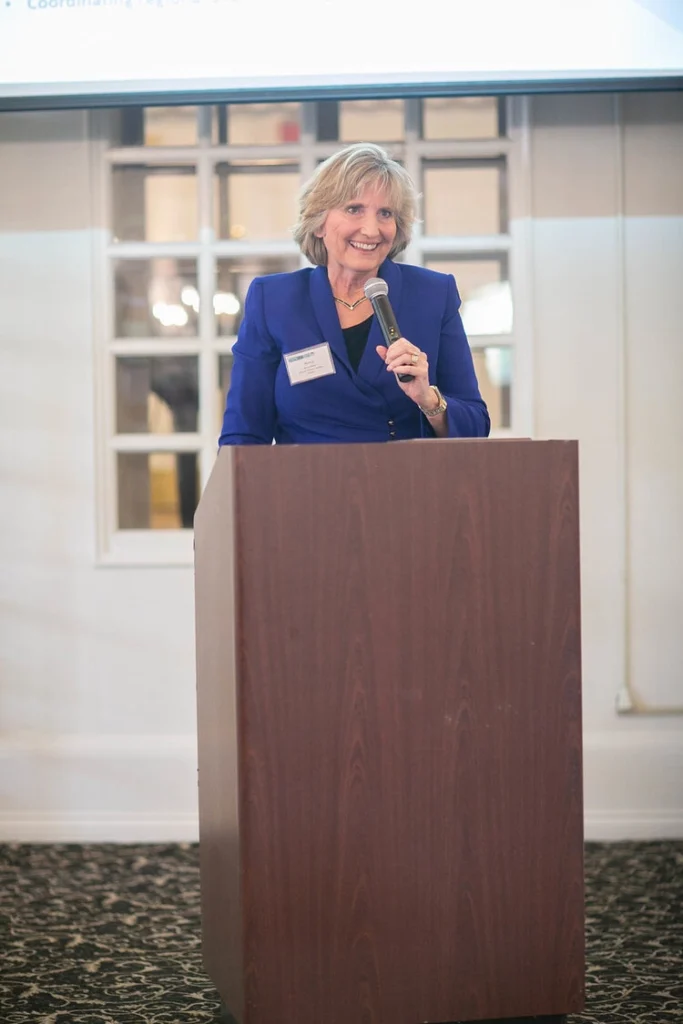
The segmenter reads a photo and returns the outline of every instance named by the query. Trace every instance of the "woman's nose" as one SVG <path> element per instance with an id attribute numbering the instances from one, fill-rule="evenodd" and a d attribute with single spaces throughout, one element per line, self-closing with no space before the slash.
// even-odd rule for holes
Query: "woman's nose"
<path id="1" fill-rule="evenodd" d="M 371 237 L 377 237 L 379 234 L 379 221 L 376 214 L 367 210 L 363 217 L 361 227 L 364 233 Z"/>

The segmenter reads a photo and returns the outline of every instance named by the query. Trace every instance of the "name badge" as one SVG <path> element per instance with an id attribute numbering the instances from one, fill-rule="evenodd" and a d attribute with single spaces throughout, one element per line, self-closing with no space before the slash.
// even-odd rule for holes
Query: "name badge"
<path id="1" fill-rule="evenodd" d="M 291 385 L 316 379 L 336 372 L 331 353 L 329 343 L 323 343 L 308 348 L 295 351 L 284 355 L 285 364 Z"/>

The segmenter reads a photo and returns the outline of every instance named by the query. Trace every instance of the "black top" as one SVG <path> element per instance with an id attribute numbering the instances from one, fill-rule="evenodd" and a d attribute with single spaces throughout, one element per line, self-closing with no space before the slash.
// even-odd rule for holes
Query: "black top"
<path id="1" fill-rule="evenodd" d="M 367 319 L 356 325 L 343 329 L 342 330 L 350 362 L 353 368 L 354 372 L 357 372 L 367 342 L 373 319 L 372 313 Z"/>

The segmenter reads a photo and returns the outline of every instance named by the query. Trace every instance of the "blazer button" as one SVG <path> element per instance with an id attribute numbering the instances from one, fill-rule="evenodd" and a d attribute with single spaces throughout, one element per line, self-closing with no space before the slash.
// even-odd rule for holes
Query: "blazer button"
<path id="1" fill-rule="evenodd" d="M 395 431 L 390 431 L 390 437 L 395 437 Z"/>
<path id="2" fill-rule="evenodd" d="M 394 421 L 392 420 L 388 420 L 388 425 L 391 427 L 395 426 L 394 425 Z"/>

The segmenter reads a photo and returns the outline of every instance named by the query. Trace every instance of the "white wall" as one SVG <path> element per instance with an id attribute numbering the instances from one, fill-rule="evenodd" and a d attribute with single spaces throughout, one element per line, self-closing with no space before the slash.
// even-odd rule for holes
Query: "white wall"
<path id="1" fill-rule="evenodd" d="M 683 836 L 683 518 L 683 420 L 683 344 L 683 95 L 651 95 L 536 97 L 532 102 L 531 178 L 534 351 L 535 432 L 537 437 L 576 437 L 580 440 L 586 828 L 588 837 Z M 681 714 L 616 714 L 616 702 L 625 707 L 680 709 Z"/>
<path id="2" fill-rule="evenodd" d="M 81 112 L 0 114 L 0 839 L 73 840 L 186 839 L 196 837 L 192 569 L 110 568 L 95 565 L 95 461 L 91 249 L 99 240 L 91 217 L 87 121 Z M 621 98 L 622 112 L 610 96 L 536 97 L 531 102 L 529 209 L 520 209 L 512 234 L 530 239 L 529 280 L 519 282 L 518 297 L 530 295 L 529 307 L 519 310 L 533 345 L 533 418 L 537 437 L 579 437 L 581 451 L 586 820 L 588 837 L 683 836 L 683 716 L 616 713 L 615 702 L 683 706 L 681 568 L 683 552 L 680 523 L 683 434 L 681 426 L 683 290 L 678 285 L 683 267 L 683 99 L 654 94 Z"/>
<path id="3" fill-rule="evenodd" d="M 90 218 L 89 163 L 85 114 L 77 112 L 0 115 L 0 717 L 0 839 L 110 839 L 183 838 L 196 836 L 196 773 L 192 569 L 104 569 L 95 566 L 95 495 L 93 342 L 91 290 L 91 246 L 98 239 Z"/>

